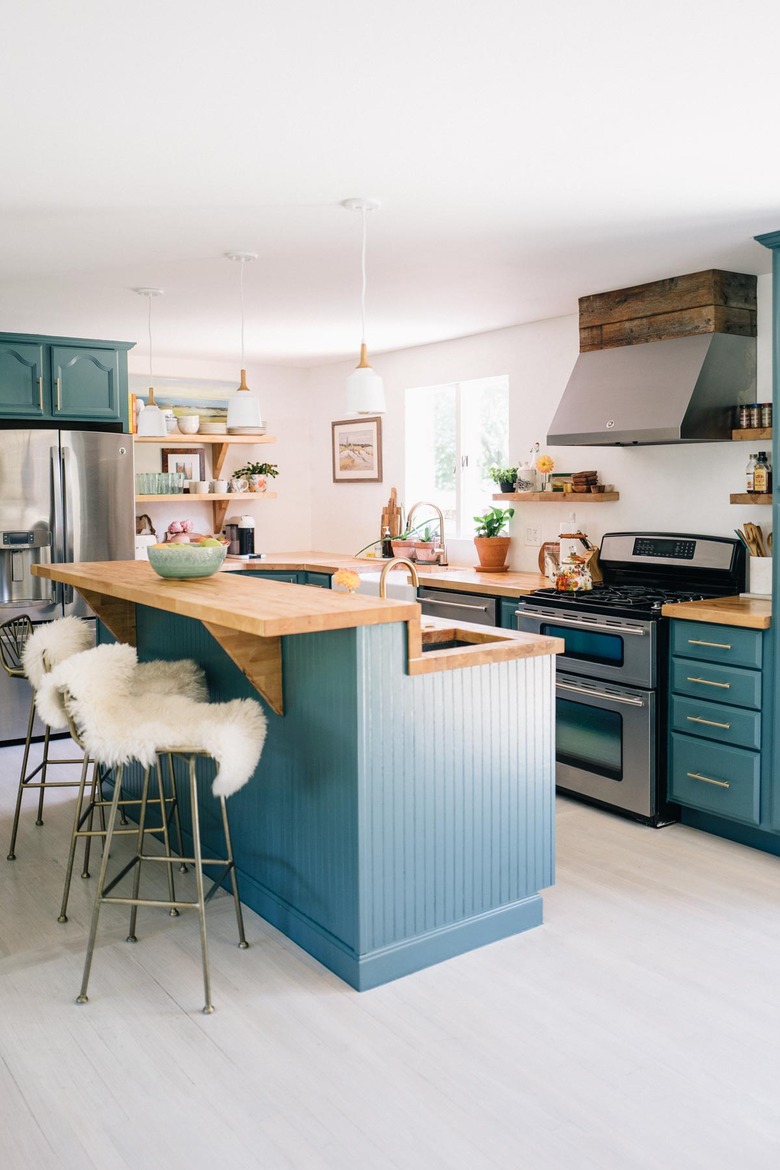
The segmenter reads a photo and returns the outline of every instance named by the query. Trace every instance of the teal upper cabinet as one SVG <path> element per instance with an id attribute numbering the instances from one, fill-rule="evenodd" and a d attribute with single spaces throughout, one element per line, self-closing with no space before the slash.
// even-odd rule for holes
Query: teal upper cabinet
<path id="1" fill-rule="evenodd" d="M 56 422 L 106 424 L 128 430 L 128 397 L 127 352 L 133 343 L 0 334 L 0 418 L 18 420 L 37 419 Z"/>

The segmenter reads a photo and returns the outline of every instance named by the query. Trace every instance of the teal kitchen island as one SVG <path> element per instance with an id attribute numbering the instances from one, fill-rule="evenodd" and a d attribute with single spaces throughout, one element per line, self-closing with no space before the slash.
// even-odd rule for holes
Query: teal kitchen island
<path id="1" fill-rule="evenodd" d="M 256 774 L 228 803 L 242 901 L 357 990 L 364 990 L 542 923 L 542 889 L 552 884 L 554 856 L 554 654 L 563 647 L 557 639 L 471 626 L 446 627 L 421 618 L 419 605 L 252 578 L 232 571 L 197 580 L 161 580 L 146 561 L 39 566 L 38 574 L 78 588 L 113 637 L 137 646 L 140 659 L 192 657 L 205 668 L 211 699 L 260 698 L 268 717 L 268 737 Z M 203 838 L 219 849 L 218 806 L 203 783 L 200 809 Z"/>

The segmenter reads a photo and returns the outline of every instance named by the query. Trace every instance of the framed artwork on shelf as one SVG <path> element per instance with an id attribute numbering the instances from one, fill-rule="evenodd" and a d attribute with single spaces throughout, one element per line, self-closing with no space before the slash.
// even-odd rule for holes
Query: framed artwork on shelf
<path id="1" fill-rule="evenodd" d="M 205 480 L 205 459 L 203 447 L 184 448 L 178 447 L 176 448 L 162 448 L 161 452 L 163 473 L 180 472 L 184 473 L 185 480 Z"/>
<path id="2" fill-rule="evenodd" d="M 379 415 L 332 422 L 332 461 L 334 482 L 382 482 L 382 472 L 381 419 Z"/>

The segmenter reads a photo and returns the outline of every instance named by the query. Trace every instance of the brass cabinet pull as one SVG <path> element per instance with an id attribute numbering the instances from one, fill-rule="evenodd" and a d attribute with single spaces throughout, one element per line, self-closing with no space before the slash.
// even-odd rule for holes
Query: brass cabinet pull
<path id="1" fill-rule="evenodd" d="M 713 721 L 699 717 L 688 716 L 687 719 L 689 721 L 730 730 L 730 724 L 721 722 Z"/>
<path id="2" fill-rule="evenodd" d="M 58 376 L 56 379 L 56 403 L 57 411 L 61 411 L 61 378 Z"/>
<path id="3" fill-rule="evenodd" d="M 730 788 L 730 784 L 731 783 L 713 779 L 698 773 L 687 772 L 687 776 L 710 784 L 724 788 Z"/>
<path id="4" fill-rule="evenodd" d="M 726 689 L 730 689 L 730 683 L 718 682 L 697 677 L 688 676 L 687 681 Z"/>
<path id="5" fill-rule="evenodd" d="M 701 640 L 688 639 L 688 643 L 691 645 L 698 645 L 731 650 L 733 645 L 729 644 L 724 644 Z"/>
<path id="6" fill-rule="evenodd" d="M 44 410 L 43 399 L 43 379 L 41 375 L 38 379 L 39 399 L 39 405 L 40 411 L 42 414 Z"/>

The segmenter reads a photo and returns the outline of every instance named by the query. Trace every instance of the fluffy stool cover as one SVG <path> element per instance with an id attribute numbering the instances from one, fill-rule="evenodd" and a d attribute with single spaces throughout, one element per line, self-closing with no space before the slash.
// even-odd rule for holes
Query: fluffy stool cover
<path id="1" fill-rule="evenodd" d="M 125 645 L 116 644 L 97 647 L 68 659 L 48 673 L 35 699 L 40 715 L 50 723 L 50 716 L 65 717 L 63 698 L 91 757 L 110 767 L 136 759 L 145 767 L 155 762 L 157 752 L 199 750 L 213 757 L 219 766 L 211 789 L 215 796 L 228 796 L 244 785 L 251 777 L 259 760 L 268 726 L 260 704 L 253 700 L 235 700 L 222 704 L 199 702 L 185 693 L 140 691 L 135 685 L 139 670 L 135 648 Z M 179 667 L 179 663 L 155 664 Z"/>
<path id="2" fill-rule="evenodd" d="M 39 625 L 27 641 L 22 654 L 22 666 L 33 689 L 37 690 L 48 670 L 72 655 L 86 650 L 92 646 L 94 637 L 92 629 L 85 621 L 76 617 L 66 617 Z"/>

